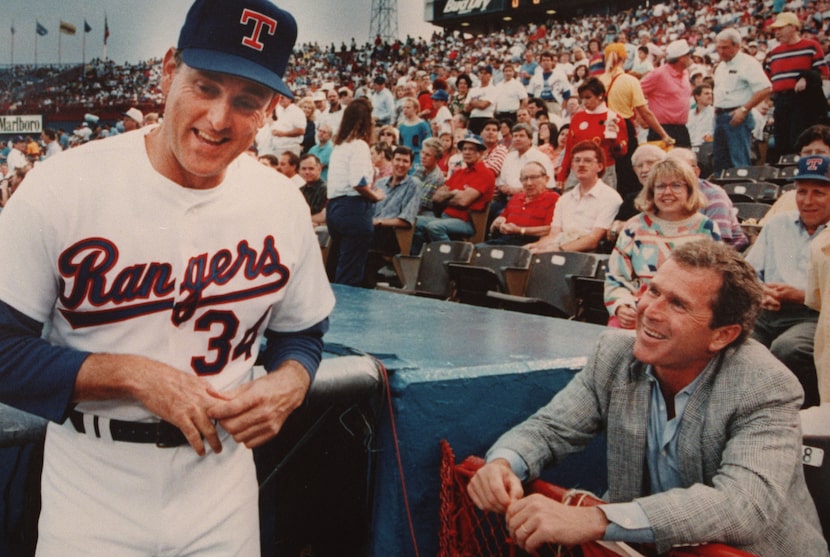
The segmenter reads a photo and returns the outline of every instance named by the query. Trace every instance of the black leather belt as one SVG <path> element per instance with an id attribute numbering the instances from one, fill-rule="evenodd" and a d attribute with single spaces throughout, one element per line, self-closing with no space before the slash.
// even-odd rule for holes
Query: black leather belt
<path id="1" fill-rule="evenodd" d="M 151 443 L 163 448 L 176 447 L 189 444 L 181 430 L 169 422 L 163 421 L 151 423 L 134 422 L 109 419 L 109 429 L 113 440 L 117 441 L 137 443 Z M 74 409 L 69 412 L 70 421 L 78 432 L 101 438 L 102 437 L 99 427 L 99 421 L 104 423 L 108 420 L 104 420 L 93 414 L 93 431 L 87 433 L 84 421 L 84 414 Z"/>
<path id="2" fill-rule="evenodd" d="M 739 108 L 740 108 L 741 104 L 737 106 L 729 108 L 715 108 L 715 113 L 718 114 L 728 113 L 734 111 Z"/>

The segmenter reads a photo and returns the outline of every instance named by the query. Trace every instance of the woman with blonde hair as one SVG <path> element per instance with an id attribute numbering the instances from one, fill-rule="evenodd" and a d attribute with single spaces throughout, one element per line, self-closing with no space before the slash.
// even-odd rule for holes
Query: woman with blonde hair
<path id="1" fill-rule="evenodd" d="M 413 152 L 413 166 L 420 163 L 420 152 L 423 141 L 432 136 L 432 131 L 429 124 L 419 116 L 420 105 L 417 99 L 413 97 L 408 97 L 403 100 L 403 120 L 398 124 L 399 138 L 399 144 L 410 148 Z"/>
<path id="2" fill-rule="evenodd" d="M 648 283 L 676 246 L 705 238 L 720 240 L 720 233 L 716 224 L 698 211 L 706 205 L 706 199 L 698 188 L 698 179 L 692 168 L 685 163 L 675 159 L 667 159 L 653 165 L 642 190 L 635 200 L 635 205 L 642 212 L 627 221 L 619 235 L 614 249 L 608 261 L 604 294 L 606 307 L 610 313 L 609 325 L 629 329 L 634 328 L 636 319 L 636 299 L 641 286 Z"/>

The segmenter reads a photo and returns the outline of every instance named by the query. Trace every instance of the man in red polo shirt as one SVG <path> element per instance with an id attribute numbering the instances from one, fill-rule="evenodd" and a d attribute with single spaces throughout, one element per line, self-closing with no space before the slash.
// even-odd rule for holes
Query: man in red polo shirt
<path id="1" fill-rule="evenodd" d="M 483 211 L 493 196 L 495 187 L 495 175 L 481 160 L 486 147 L 478 135 L 469 135 L 457 143 L 466 167 L 456 170 L 447 181 L 445 185 L 438 188 L 433 195 L 433 203 L 447 205 L 441 217 L 418 216 L 411 253 L 418 254 L 424 243 L 449 240 L 451 236 L 469 237 L 476 233 L 470 217 L 470 211 Z"/>
<path id="2" fill-rule="evenodd" d="M 769 53 L 765 65 L 765 69 L 772 83 L 772 94 L 775 118 L 774 135 L 776 151 L 780 154 L 795 153 L 795 143 L 800 133 L 810 126 L 818 123 L 828 110 L 822 88 L 822 79 L 830 79 L 830 74 L 821 46 L 815 40 L 802 38 L 800 32 L 801 23 L 793 12 L 781 12 L 770 26 L 780 44 Z"/>

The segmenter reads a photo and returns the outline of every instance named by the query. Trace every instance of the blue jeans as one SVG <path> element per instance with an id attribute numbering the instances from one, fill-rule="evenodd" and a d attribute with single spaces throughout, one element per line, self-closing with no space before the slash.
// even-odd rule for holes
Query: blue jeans
<path id="1" fill-rule="evenodd" d="M 713 147 L 714 155 L 713 162 L 714 172 L 718 173 L 724 169 L 738 167 L 747 167 L 751 165 L 751 135 L 755 124 L 753 115 L 749 113 L 741 124 L 733 127 L 730 123 L 732 116 L 731 111 L 715 115 L 714 143 Z"/>
<path id="2" fill-rule="evenodd" d="M 418 215 L 410 253 L 414 255 L 419 254 L 423 245 L 430 242 L 437 241 L 446 241 L 451 239 L 449 235 L 460 236 L 472 236 L 475 232 L 474 228 L 471 222 L 465 221 L 455 218 L 444 216 L 438 217 L 422 216 Z"/>
<path id="3" fill-rule="evenodd" d="M 373 222 L 374 206 L 369 200 L 358 196 L 342 196 L 328 200 L 326 211 L 326 220 L 331 239 L 326 267 L 331 282 L 359 287 L 363 283 L 365 267 L 374 232 Z"/>

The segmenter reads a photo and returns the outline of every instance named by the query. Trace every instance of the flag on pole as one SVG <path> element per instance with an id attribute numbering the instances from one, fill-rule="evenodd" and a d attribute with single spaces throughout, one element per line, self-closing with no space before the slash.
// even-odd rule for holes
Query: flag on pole
<path id="1" fill-rule="evenodd" d="M 48 34 L 48 30 L 43 25 L 36 21 L 36 31 L 37 35 L 44 36 Z"/>
<path id="2" fill-rule="evenodd" d="M 13 22 L 11 25 L 10 31 L 11 29 L 11 34 L 14 35 L 16 31 Z"/>
<path id="3" fill-rule="evenodd" d="M 106 14 L 105 13 L 105 17 L 104 38 L 104 44 L 105 46 L 110 35 L 110 33 L 108 25 L 107 18 Z"/>
<path id="4" fill-rule="evenodd" d="M 61 20 L 60 22 L 59 29 L 60 33 L 71 35 L 76 35 L 76 26 L 69 23 Z"/>
<path id="5" fill-rule="evenodd" d="M 84 33 L 88 33 L 92 31 L 92 27 L 90 26 L 86 20 L 84 20 Z"/>

